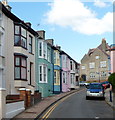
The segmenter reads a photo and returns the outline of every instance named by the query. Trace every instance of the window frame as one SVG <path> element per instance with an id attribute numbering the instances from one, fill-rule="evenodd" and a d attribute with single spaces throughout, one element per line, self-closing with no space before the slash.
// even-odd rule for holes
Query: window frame
<path id="1" fill-rule="evenodd" d="M 27 80 L 27 57 L 26 57 L 19 55 L 14 55 L 14 79 L 16 80 Z M 20 74 L 19 78 L 16 78 L 16 73 L 15 68 L 18 67 L 20 68 Z M 23 67 L 26 71 L 26 76 L 25 74 L 26 77 L 24 78 L 26 79 L 22 78 L 22 69 Z M 19 58 L 19 65 L 16 65 L 16 58 Z M 23 57 L 25 60 L 25 66 L 22 65 L 22 61 Z"/>
<path id="2" fill-rule="evenodd" d="M 90 72 L 90 77 L 91 79 L 95 79 L 96 77 L 96 76 L 95 72 Z"/>
<path id="3" fill-rule="evenodd" d="M 96 68 L 95 67 L 95 62 L 90 62 L 89 64 L 89 68 L 92 69 Z"/>
<path id="4" fill-rule="evenodd" d="M 31 53 L 32 55 L 33 51 L 33 38 L 30 34 L 29 37 L 29 53 Z M 30 44 L 30 40 L 31 38 L 31 42 Z M 31 50 L 30 52 L 30 48 L 31 46 Z"/>
<path id="5" fill-rule="evenodd" d="M 47 65 L 39 65 L 39 83 L 48 83 L 47 79 L 48 79 L 47 77 L 48 77 L 48 72 L 47 72 L 48 71 Z M 40 67 L 41 67 L 41 73 L 40 73 Z M 44 68 L 45 68 L 45 73 L 44 73 Z M 42 80 L 40 80 L 42 78 Z M 46 78 L 46 80 L 44 78 Z M 40 77 L 42 77 L 40 78 Z M 41 74 L 41 75 L 40 75 Z"/>
<path id="6" fill-rule="evenodd" d="M 100 61 L 100 68 L 106 68 L 107 66 L 107 61 Z"/>
<path id="7" fill-rule="evenodd" d="M 25 49 L 27 49 L 27 30 L 23 27 L 20 25 L 15 24 L 14 27 L 14 46 L 19 46 Z M 26 31 L 26 37 L 22 35 L 21 27 L 22 28 Z M 19 33 L 17 34 L 15 30 L 16 30 L 15 27 L 18 26 L 19 28 Z M 18 42 L 20 43 L 15 43 L 16 39 L 15 38 L 16 36 L 19 37 L 19 41 Z M 26 40 L 26 42 L 22 42 L 25 40 L 22 40 L 22 38 Z M 25 43 L 25 46 L 23 46 L 23 43 Z"/>
<path id="8" fill-rule="evenodd" d="M 52 63 L 51 62 L 51 49 L 49 47 L 47 53 L 47 58 L 48 62 Z"/>
<path id="9" fill-rule="evenodd" d="M 73 70 L 73 63 L 74 62 L 70 61 L 70 70 Z"/>

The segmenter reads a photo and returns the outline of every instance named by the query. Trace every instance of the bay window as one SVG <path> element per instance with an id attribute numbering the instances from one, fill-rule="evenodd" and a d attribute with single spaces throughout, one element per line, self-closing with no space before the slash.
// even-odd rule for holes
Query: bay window
<path id="1" fill-rule="evenodd" d="M 47 66 L 45 65 L 39 65 L 39 82 L 42 83 L 47 83 Z"/>
<path id="2" fill-rule="evenodd" d="M 47 43 L 43 42 L 44 41 L 39 41 L 38 47 L 39 51 L 39 57 L 42 58 L 47 59 Z"/>
<path id="3" fill-rule="evenodd" d="M 15 76 L 14 74 L 15 80 L 17 79 L 22 80 L 27 80 L 27 58 L 22 56 L 14 56 L 14 61 L 15 67 L 14 65 L 14 70 Z"/>
<path id="4" fill-rule="evenodd" d="M 20 46 L 24 48 L 27 48 L 27 33 L 26 29 L 25 29 L 22 27 L 18 25 L 15 25 L 14 39 L 14 45 L 16 46 Z"/>

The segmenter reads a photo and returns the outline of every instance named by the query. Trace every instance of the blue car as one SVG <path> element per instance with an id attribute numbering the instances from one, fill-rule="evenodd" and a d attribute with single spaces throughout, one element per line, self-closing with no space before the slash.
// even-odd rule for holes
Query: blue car
<path id="1" fill-rule="evenodd" d="M 104 88 L 101 83 L 90 83 L 88 87 L 87 85 L 86 98 L 87 99 L 91 97 L 99 97 L 104 99 L 105 98 L 104 93 L 105 95 Z"/>

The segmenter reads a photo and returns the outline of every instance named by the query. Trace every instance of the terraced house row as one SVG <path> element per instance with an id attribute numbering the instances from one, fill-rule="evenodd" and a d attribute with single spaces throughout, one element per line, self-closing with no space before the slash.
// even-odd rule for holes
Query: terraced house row
<path id="1" fill-rule="evenodd" d="M 42 95 L 42 97 L 52 96 L 51 95 L 69 91 L 76 88 L 78 84 L 79 76 L 79 63 L 78 63 L 73 59 L 65 52 L 62 50 L 60 46 L 55 46 L 54 44 L 54 40 L 52 39 L 46 39 L 45 36 L 45 31 L 43 30 L 36 31 L 31 27 L 31 23 L 27 22 L 27 23 L 23 21 L 12 13 L 11 11 L 11 7 L 5 1 L 2 3 L 0 3 L 1 8 L 0 13 L 0 88 L 3 88 L 6 94 L 6 96 L 13 95 L 17 95 L 21 94 L 21 91 L 31 91 L 31 94 L 34 94 L 36 92 L 40 92 Z"/>

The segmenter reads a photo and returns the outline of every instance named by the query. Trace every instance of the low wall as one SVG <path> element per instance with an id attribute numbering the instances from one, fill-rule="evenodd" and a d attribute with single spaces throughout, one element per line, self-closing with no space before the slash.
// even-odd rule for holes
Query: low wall
<path id="1" fill-rule="evenodd" d="M 24 101 L 17 101 L 19 102 L 7 103 L 6 106 L 6 118 L 12 118 L 17 115 L 21 112 L 25 110 L 24 105 Z"/>

